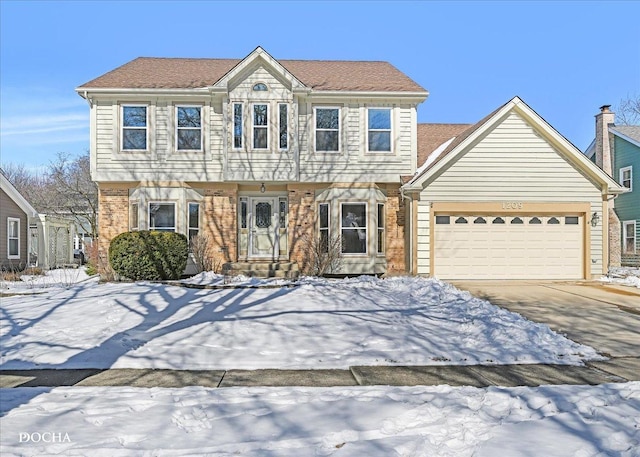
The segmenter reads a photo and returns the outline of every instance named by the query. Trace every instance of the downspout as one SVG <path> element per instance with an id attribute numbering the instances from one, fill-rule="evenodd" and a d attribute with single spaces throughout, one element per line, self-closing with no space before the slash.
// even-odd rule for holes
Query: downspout
<path id="1" fill-rule="evenodd" d="M 88 95 L 88 91 L 84 91 L 84 97 L 88 104 L 89 104 L 90 108 L 93 108 L 93 103 L 91 99 Z"/>
<path id="2" fill-rule="evenodd" d="M 414 250 L 413 241 L 413 203 L 414 199 L 410 195 L 406 195 L 403 185 L 400 185 L 400 192 L 403 203 L 405 200 L 405 198 L 409 200 L 409 210 L 408 235 L 408 249 L 409 253 L 408 258 L 408 270 L 411 275 L 415 275 L 415 272 L 413 270 L 413 248 Z M 403 180 L 400 178 L 401 184 Z"/>

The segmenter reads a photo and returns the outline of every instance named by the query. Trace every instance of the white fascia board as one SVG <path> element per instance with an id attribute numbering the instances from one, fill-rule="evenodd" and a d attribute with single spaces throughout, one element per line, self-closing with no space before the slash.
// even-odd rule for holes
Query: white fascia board
<path id="1" fill-rule="evenodd" d="M 608 131 L 612 134 L 636 146 L 640 147 L 640 143 L 639 141 L 627 136 L 616 130 L 615 131 L 615 127 L 609 127 Z"/>
<path id="2" fill-rule="evenodd" d="M 75 89 L 81 97 L 86 98 L 86 96 L 106 95 L 141 96 L 151 96 L 174 95 L 187 96 L 191 95 L 196 96 L 208 95 L 211 91 L 208 87 L 198 88 L 84 88 L 80 87 Z"/>
<path id="3" fill-rule="evenodd" d="M 308 96 L 318 99 L 329 98 L 334 99 L 338 97 L 363 98 L 383 99 L 398 98 L 410 101 L 423 102 L 429 95 L 428 91 L 422 92 L 414 92 L 392 91 L 385 92 L 375 91 L 347 91 L 343 90 L 325 91 L 319 91 L 311 90 Z"/>

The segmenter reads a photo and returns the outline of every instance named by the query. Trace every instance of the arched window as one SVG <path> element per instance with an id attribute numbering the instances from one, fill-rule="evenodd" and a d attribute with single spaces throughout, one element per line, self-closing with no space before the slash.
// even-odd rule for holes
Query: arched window
<path id="1" fill-rule="evenodd" d="M 266 84 L 262 83 L 258 83 L 253 86 L 253 91 L 268 91 Z"/>

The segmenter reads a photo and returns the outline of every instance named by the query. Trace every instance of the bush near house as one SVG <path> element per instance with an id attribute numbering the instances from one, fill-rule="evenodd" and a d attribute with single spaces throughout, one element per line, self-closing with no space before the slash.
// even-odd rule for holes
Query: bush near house
<path id="1" fill-rule="evenodd" d="M 170 232 L 146 231 L 124 232 L 116 237 L 111 241 L 109 252 L 109 261 L 114 270 L 121 276 L 131 280 L 156 280 L 179 279 L 186 266 L 188 254 L 188 244 L 187 237 L 182 234 Z"/>

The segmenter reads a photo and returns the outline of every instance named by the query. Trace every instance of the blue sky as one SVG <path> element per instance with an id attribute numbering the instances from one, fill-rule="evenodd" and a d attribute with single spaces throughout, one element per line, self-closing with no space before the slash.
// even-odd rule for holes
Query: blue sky
<path id="1" fill-rule="evenodd" d="M 78 155 L 89 149 L 89 108 L 73 89 L 139 56 L 180 57 L 243 58 L 259 45 L 277 59 L 385 60 L 393 64 L 429 91 L 431 96 L 419 108 L 418 122 L 474 123 L 517 94 L 578 148 L 584 150 L 594 136 L 594 116 L 602 104 L 616 105 L 622 99 L 640 92 L 640 36 L 638 30 L 640 1 L 504 2 L 355 1 L 209 2 L 170 1 L 112 2 L 0 1 L 0 117 L 0 161 L 38 168 L 54 160 L 58 151 Z"/>

